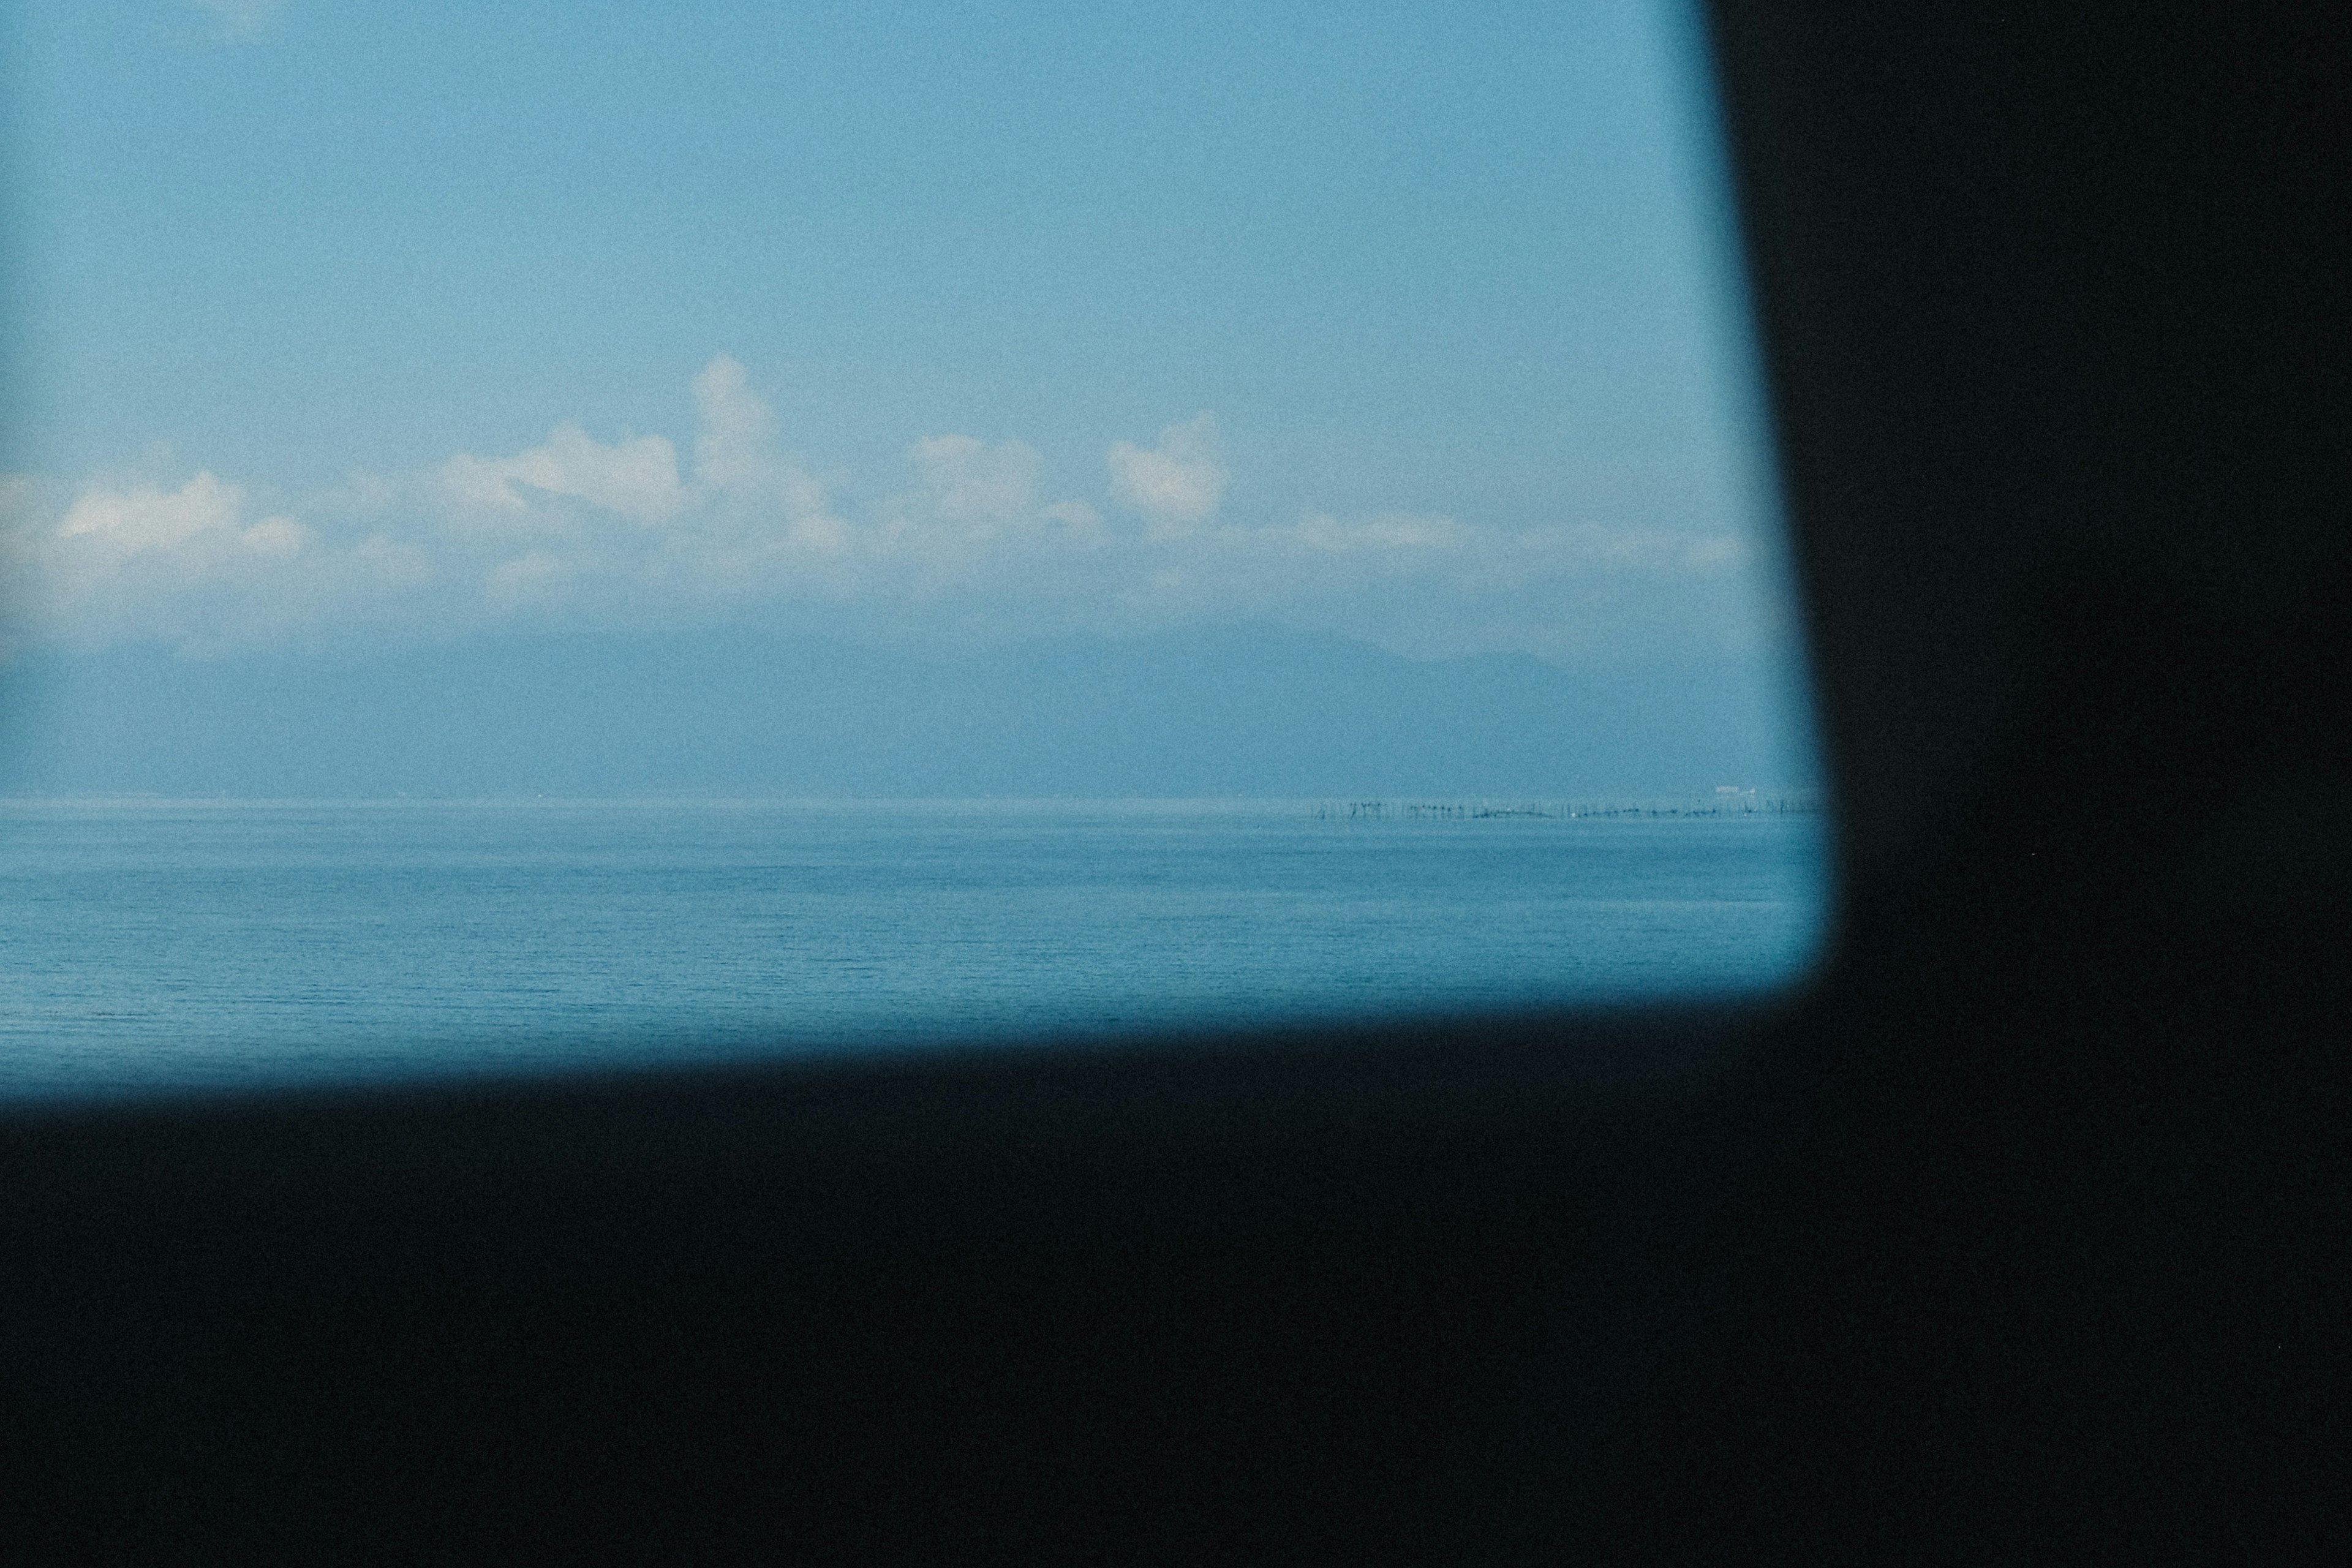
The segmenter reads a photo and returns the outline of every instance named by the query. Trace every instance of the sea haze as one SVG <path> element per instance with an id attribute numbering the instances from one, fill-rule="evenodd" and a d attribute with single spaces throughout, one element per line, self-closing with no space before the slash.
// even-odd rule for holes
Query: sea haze
<path id="1" fill-rule="evenodd" d="M 1153 637 L 1047 640 L 991 646 L 863 643 L 740 631 L 483 637 L 400 651 L 276 652 L 199 660 L 139 643 L 99 654 L 28 656 L 6 688 L 16 723 L 0 745 L 0 789 L 21 796 L 155 795 L 276 798 L 692 795 L 841 798 L 1306 796 L 1328 795 L 1692 793 L 1727 784 L 1781 790 L 1811 784 L 1810 733 L 1793 677 L 1721 658 L 1578 673 L 1520 653 L 1415 661 L 1339 637 L 1267 628 L 1197 627 Z"/>
<path id="2" fill-rule="evenodd" d="M 1747 995 L 1792 980 L 1818 943 L 1824 907 L 1819 815 L 1568 815 L 1573 803 L 1160 802 L 473 804 L 18 803 L 0 805 L 0 1098 L 44 1098 L 690 1062 L 1007 1038 L 1137 1035 L 1185 1026 L 1446 1013 L 1646 997 Z"/>

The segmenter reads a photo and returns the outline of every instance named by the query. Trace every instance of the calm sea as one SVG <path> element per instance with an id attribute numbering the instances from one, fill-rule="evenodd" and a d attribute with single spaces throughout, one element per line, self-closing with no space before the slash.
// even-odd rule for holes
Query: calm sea
<path id="1" fill-rule="evenodd" d="M 1315 803 L 241 804 L 0 803 L 0 1098 L 689 1060 L 984 1038 L 1759 991 L 1790 981 L 1808 961 L 1825 916 L 1825 823 L 1817 816 L 1707 817 L 1381 815 Z"/>

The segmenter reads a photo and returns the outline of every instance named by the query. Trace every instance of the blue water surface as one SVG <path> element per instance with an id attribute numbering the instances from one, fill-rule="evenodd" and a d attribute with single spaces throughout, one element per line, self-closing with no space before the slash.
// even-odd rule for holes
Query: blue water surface
<path id="1" fill-rule="evenodd" d="M 1318 803 L 0 803 L 0 1098 L 651 1064 L 938 1043 L 1766 991 L 1796 978 L 1818 944 L 1825 915 L 1825 826 L 1820 816 L 1635 816 L 1371 814 Z"/>

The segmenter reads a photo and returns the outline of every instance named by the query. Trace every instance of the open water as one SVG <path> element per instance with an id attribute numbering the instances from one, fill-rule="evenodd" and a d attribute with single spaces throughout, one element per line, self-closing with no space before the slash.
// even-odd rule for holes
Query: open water
<path id="1" fill-rule="evenodd" d="M 1825 824 L 1821 816 L 1369 816 L 1310 803 L 289 804 L 0 802 L 0 1100 L 656 1063 L 940 1043 L 1763 992 L 1795 979 L 1817 945 L 1826 912 Z"/>

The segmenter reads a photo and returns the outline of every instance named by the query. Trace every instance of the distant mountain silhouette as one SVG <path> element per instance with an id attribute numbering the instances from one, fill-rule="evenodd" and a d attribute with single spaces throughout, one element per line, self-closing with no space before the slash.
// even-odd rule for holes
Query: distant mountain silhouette
<path id="1" fill-rule="evenodd" d="M 1722 666 L 1580 676 L 1517 654 L 1413 662 L 1349 640 L 1265 629 L 1220 629 L 1129 640 L 1058 640 L 971 648 L 864 646 L 733 630 L 636 635 L 506 637 L 369 654 L 269 654 L 192 662 L 150 647 L 20 660 L 4 691 L 14 721 L 0 736 L 0 787 L 16 794 L 157 794 L 278 797 L 696 795 L 803 796 L 1147 796 L 1669 792 L 1737 782 L 1779 787 L 1811 782 L 1803 741 L 1767 680 Z"/>

